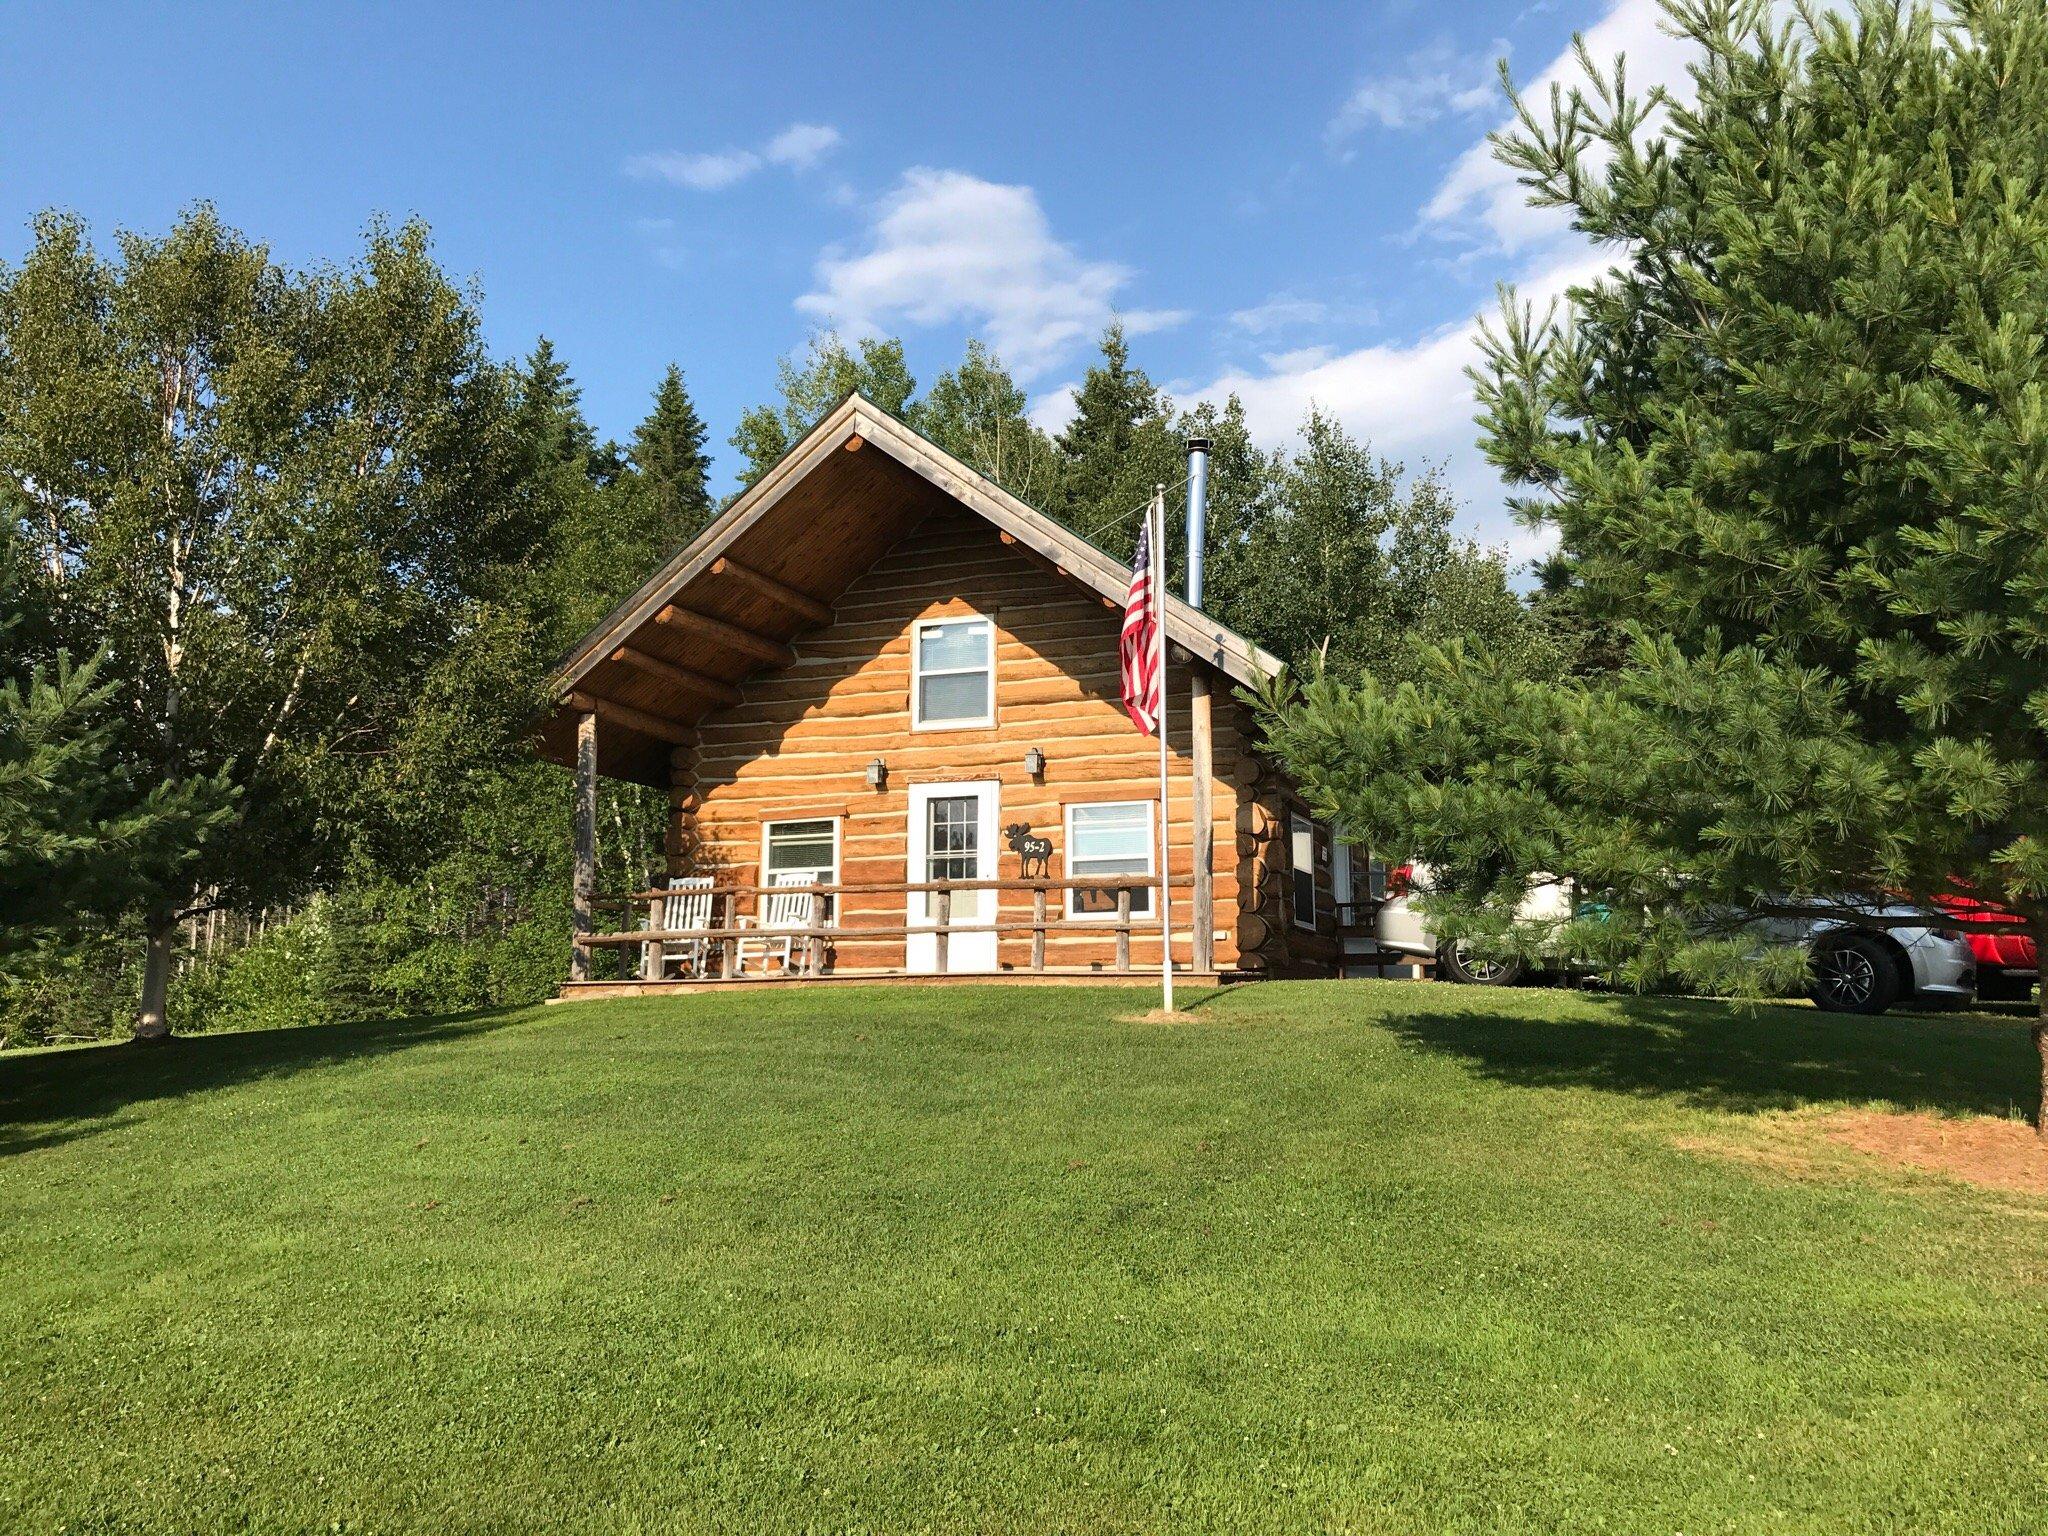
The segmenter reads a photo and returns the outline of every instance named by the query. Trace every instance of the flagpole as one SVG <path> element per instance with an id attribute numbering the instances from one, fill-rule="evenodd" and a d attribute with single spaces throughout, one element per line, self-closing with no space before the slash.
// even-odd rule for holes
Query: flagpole
<path id="1" fill-rule="evenodd" d="M 1169 698 L 1166 637 L 1167 599 L 1167 572 L 1164 486 L 1157 486 L 1151 511 L 1153 584 L 1157 597 L 1156 652 L 1158 680 L 1159 805 L 1158 892 L 1162 944 L 1161 971 L 1163 1011 L 1170 1015 L 1174 1010 L 1171 944 L 1168 784 L 1169 759 L 1167 737 L 1168 702 Z"/>

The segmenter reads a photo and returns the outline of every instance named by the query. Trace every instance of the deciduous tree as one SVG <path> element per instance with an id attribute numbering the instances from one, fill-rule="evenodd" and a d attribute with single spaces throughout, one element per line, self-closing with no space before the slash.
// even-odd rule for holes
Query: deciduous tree
<path id="1" fill-rule="evenodd" d="M 472 301 L 434 265 L 423 226 L 374 227 L 349 265 L 295 273 L 200 206 L 160 238 L 122 233 L 115 257 L 95 250 L 77 219 L 44 215 L 25 261 L 0 273 L 0 477 L 21 532 L 52 585 L 56 630 L 79 653 L 106 646 L 102 676 L 119 721 L 119 748 L 140 784 L 222 779 L 236 788 L 235 815 L 147 895 L 148 949 L 138 1033 L 163 1034 L 171 930 L 201 896 L 255 908 L 284 902 L 330 875 L 342 840 L 334 816 L 355 764 L 384 750 L 428 659 L 440 654 L 479 597 L 513 584 L 508 567 L 546 533 L 520 475 L 508 378 L 485 354 Z"/>
<path id="2" fill-rule="evenodd" d="M 850 348 L 836 333 L 826 332 L 812 336 L 801 366 L 785 357 L 778 365 L 779 404 L 762 404 L 744 412 L 730 441 L 746 461 L 741 480 L 749 486 L 847 394 L 857 389 L 882 410 L 904 415 L 915 390 L 915 380 L 907 366 L 902 342 L 894 338 L 863 338 Z"/>

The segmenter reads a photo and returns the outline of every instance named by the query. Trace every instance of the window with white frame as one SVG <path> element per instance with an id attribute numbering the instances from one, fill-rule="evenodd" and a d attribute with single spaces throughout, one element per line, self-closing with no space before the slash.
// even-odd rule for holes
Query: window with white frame
<path id="1" fill-rule="evenodd" d="M 1072 877 L 1134 875 L 1150 878 L 1154 873 L 1156 803 L 1145 801 L 1073 804 L 1066 807 L 1066 873 Z M 1116 917 L 1117 889 L 1111 888 L 1068 891 L 1067 908 L 1070 918 Z M 1133 916 L 1148 915 L 1154 910 L 1151 888 L 1132 889 L 1130 910 Z"/>
<path id="2" fill-rule="evenodd" d="M 994 634 L 991 620 L 973 616 L 919 621 L 912 629 L 912 724 L 915 729 L 942 729 L 992 725 L 994 721 L 993 678 Z"/>
<path id="3" fill-rule="evenodd" d="M 1296 927 L 1312 930 L 1317 926 L 1315 865 L 1315 830 L 1312 821 L 1297 813 L 1290 813 L 1290 854 L 1292 918 Z"/>
<path id="4" fill-rule="evenodd" d="M 836 817 L 764 823 L 761 885 L 775 884 L 777 876 L 802 875 L 808 883 L 835 884 L 838 880 L 840 839 L 840 823 Z M 819 914 L 822 921 L 832 920 L 836 898 L 829 894 L 819 897 Z"/>

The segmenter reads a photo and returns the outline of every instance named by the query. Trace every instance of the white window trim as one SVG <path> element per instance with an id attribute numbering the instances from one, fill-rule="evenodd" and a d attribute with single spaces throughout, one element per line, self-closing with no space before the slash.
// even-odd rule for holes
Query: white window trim
<path id="1" fill-rule="evenodd" d="M 961 612 L 917 620 L 912 624 L 910 653 L 911 667 L 910 710 L 912 730 L 922 731 L 991 728 L 996 721 L 996 632 L 993 618 L 974 612 Z M 922 692 L 921 683 L 926 674 L 920 664 L 922 632 L 929 627 L 977 621 L 986 624 L 988 629 L 987 664 L 985 668 L 945 668 L 931 672 L 932 676 L 964 675 L 985 670 L 988 681 L 986 712 L 980 717 L 934 721 L 923 720 L 921 708 Z"/>
<path id="2" fill-rule="evenodd" d="M 1073 853 L 1075 846 L 1074 815 L 1077 810 L 1096 809 L 1142 809 L 1145 815 L 1146 837 L 1146 866 L 1143 878 L 1155 879 L 1157 867 L 1158 813 L 1156 800 L 1072 801 L 1063 807 L 1064 852 L 1062 861 L 1069 878 L 1079 875 L 1073 866 Z M 1077 892 L 1069 886 L 1065 892 L 1065 916 L 1072 921 L 1116 923 L 1117 915 L 1114 910 L 1106 912 L 1083 912 L 1076 909 Z M 1158 909 L 1153 905 L 1141 912 L 1137 904 L 1142 895 L 1149 899 L 1148 893 L 1134 893 L 1132 917 L 1134 922 L 1141 916 L 1151 919 Z"/>
<path id="3" fill-rule="evenodd" d="M 821 822 L 829 823 L 832 830 L 832 863 L 829 877 L 816 883 L 839 884 L 842 865 L 843 818 L 838 815 L 781 816 L 761 823 L 759 885 L 767 886 L 773 883 L 769 865 L 770 836 L 773 828 Z M 831 906 L 831 915 L 820 926 L 836 926 L 838 911 L 836 898 L 828 896 L 820 899 Z M 767 895 L 764 891 L 756 901 L 765 901 Z"/>
<path id="4" fill-rule="evenodd" d="M 1290 881 L 1288 895 L 1291 923 L 1294 928 L 1310 932 L 1317 932 L 1319 911 L 1316 883 L 1315 839 L 1316 829 L 1313 821 L 1297 812 L 1289 812 Z M 1308 919 L 1304 921 L 1299 909 L 1294 878 L 1302 869 L 1295 859 L 1295 836 L 1298 830 L 1307 830 L 1309 857 L 1306 868 L 1309 879 L 1310 898 Z"/>

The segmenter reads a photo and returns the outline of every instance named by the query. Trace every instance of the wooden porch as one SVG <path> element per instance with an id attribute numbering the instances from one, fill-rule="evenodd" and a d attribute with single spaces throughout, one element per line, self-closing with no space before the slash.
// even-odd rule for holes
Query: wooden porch
<path id="1" fill-rule="evenodd" d="M 911 882 L 726 883 L 589 896 L 588 909 L 626 918 L 617 928 L 596 927 L 576 933 L 575 976 L 561 990 L 566 998 L 698 991 L 731 986 L 787 986 L 854 981 L 929 984 L 965 979 L 1053 984 L 1157 984 L 1162 927 L 1159 917 L 1134 909 L 1140 892 L 1181 892 L 1171 917 L 1179 920 L 1168 942 L 1176 983 L 1215 984 L 1231 975 L 1197 963 L 1188 897 L 1193 881 L 1123 876 L 1040 876 Z M 752 909 L 768 897 L 803 897 L 832 913 L 828 919 L 780 925 L 763 921 Z M 1086 965 L 1049 964 L 1048 936 L 1082 935 L 1107 943 L 1107 959 Z M 662 913 L 681 896 L 710 914 L 702 926 L 663 927 Z M 630 975 L 592 978 L 591 957 L 601 950 L 622 951 Z M 963 963 L 963 942 L 988 936 L 992 964 Z M 1070 915 L 1070 895 L 1104 903 L 1101 914 Z M 750 968 L 746 955 L 773 947 L 781 953 Z M 912 919 L 912 899 L 920 897 L 928 917 Z M 874 963 L 876 950 L 894 952 L 893 963 Z M 922 949 L 922 963 L 913 963 L 913 943 Z M 972 911 L 987 894 L 985 915 Z M 850 962 L 849 951 L 869 957 Z"/>

